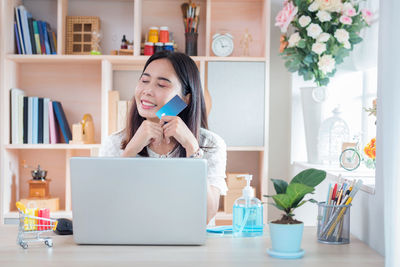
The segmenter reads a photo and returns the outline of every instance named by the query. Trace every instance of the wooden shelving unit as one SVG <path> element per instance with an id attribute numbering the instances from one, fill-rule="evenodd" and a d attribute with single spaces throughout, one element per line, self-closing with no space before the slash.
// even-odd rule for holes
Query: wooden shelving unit
<path id="1" fill-rule="evenodd" d="M 148 57 L 140 55 L 140 46 L 150 26 L 168 26 L 178 44 L 178 51 L 184 51 L 184 33 L 180 6 L 185 0 L 126 0 L 122 1 L 104 0 L 100 1 L 82 0 L 35 1 L 31 0 L 2 0 L 0 10 L 1 14 L 0 63 L 0 114 L 1 118 L 0 149 L 0 224 L 9 219 L 16 218 L 15 205 L 16 200 L 27 196 L 28 188 L 25 183 L 30 176 L 20 163 L 24 160 L 30 165 L 42 164 L 52 178 L 51 194 L 60 198 L 61 211 L 57 215 L 71 215 L 71 207 L 69 167 L 69 159 L 74 156 L 95 156 L 108 132 L 108 91 L 115 90 L 115 74 L 119 71 L 141 71 Z M 198 46 L 198 57 L 191 57 L 198 65 L 204 90 L 213 91 L 220 89 L 210 85 L 208 71 L 211 64 L 218 62 L 229 63 L 233 66 L 248 62 L 264 64 L 263 75 L 260 82 L 265 90 L 262 96 L 265 112 L 260 123 L 263 127 L 255 130 L 263 132 L 263 144 L 236 145 L 228 143 L 228 157 L 227 172 L 252 172 L 258 198 L 267 191 L 268 146 L 269 56 L 269 0 L 198 0 L 201 7 Z M 45 145 L 10 145 L 10 105 L 9 92 L 10 88 L 22 88 L 28 95 L 46 97 L 61 101 L 70 124 L 80 121 L 84 113 L 92 113 L 95 125 L 95 145 L 71 145 L 67 144 Z M 15 55 L 14 32 L 14 7 L 23 3 L 36 19 L 54 21 L 51 27 L 57 31 L 57 55 Z M 100 16 L 104 47 L 103 55 L 94 56 L 86 55 L 65 55 L 65 22 L 68 15 Z M 230 32 L 234 37 L 235 50 L 231 57 L 215 57 L 211 50 L 212 35 L 219 32 Z M 114 42 L 118 43 L 121 29 L 130 34 L 134 44 L 134 56 L 116 56 L 108 55 L 111 49 L 117 49 Z M 246 28 L 252 36 L 251 48 L 248 56 L 243 56 L 240 46 L 241 37 Z M 238 103 L 229 103 L 229 95 L 224 102 L 213 98 L 213 107 L 222 104 L 233 109 Z M 232 217 L 222 212 L 216 217 L 224 221 Z M 248 75 L 240 79 L 251 79 Z M 243 90 L 243 88 L 232 88 L 232 90 Z M 225 123 L 229 120 L 217 122 Z"/>

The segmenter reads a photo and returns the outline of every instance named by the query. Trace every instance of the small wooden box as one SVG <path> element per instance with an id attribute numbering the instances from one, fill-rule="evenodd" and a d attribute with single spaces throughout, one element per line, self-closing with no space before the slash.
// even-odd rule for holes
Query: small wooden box
<path id="1" fill-rule="evenodd" d="M 226 197 L 225 195 L 224 198 L 224 212 L 227 213 L 232 213 L 233 211 L 233 205 L 236 199 L 240 198 L 242 195 L 242 189 L 230 189 L 227 193 Z"/>
<path id="2" fill-rule="evenodd" d="M 229 190 L 234 189 L 243 189 L 246 185 L 246 179 L 243 177 L 239 177 L 237 176 L 244 175 L 249 175 L 246 173 L 226 173 L 227 177 L 226 180 Z"/>
<path id="3" fill-rule="evenodd" d="M 99 17 L 93 16 L 66 16 L 66 54 L 83 55 L 90 55 L 92 47 L 92 32 L 94 31 L 99 32 L 100 28 L 100 21 Z"/>
<path id="4" fill-rule="evenodd" d="M 34 198 L 30 198 L 26 199 L 21 199 L 20 202 L 24 204 L 26 207 L 31 206 L 35 208 L 48 208 L 50 211 L 51 212 L 59 211 L 59 198 L 40 199 Z"/>
<path id="5" fill-rule="evenodd" d="M 49 184 L 51 180 L 49 179 L 45 179 L 47 180 L 29 180 L 29 197 L 32 198 L 48 198 L 50 197 L 49 190 Z"/>
<path id="6" fill-rule="evenodd" d="M 133 50 L 131 49 L 122 49 L 118 50 L 113 50 L 109 53 L 112 55 L 132 55 L 133 57 Z"/>

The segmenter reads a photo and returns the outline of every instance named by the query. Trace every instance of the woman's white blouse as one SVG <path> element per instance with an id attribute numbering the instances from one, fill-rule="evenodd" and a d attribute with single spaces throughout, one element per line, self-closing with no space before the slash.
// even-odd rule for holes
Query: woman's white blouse
<path id="1" fill-rule="evenodd" d="M 226 145 L 223 139 L 216 134 L 208 130 L 201 128 L 200 133 L 199 144 L 203 151 L 203 158 L 207 160 L 208 166 L 208 171 L 207 184 L 212 185 L 220 189 L 221 195 L 225 195 L 228 189 L 225 181 L 226 175 L 225 173 L 226 169 L 226 157 L 227 159 Z M 104 157 L 122 157 L 123 150 L 120 148 L 125 132 L 121 131 L 108 136 L 100 148 L 99 156 Z M 147 147 L 149 157 L 178 157 L 176 149 L 165 155 L 159 155 Z"/>

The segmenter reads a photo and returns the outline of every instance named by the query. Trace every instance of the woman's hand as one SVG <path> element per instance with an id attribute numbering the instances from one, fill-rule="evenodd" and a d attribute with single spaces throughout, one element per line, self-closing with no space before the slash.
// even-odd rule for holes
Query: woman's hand
<path id="1" fill-rule="evenodd" d="M 137 155 L 143 148 L 152 143 L 161 144 L 163 137 L 163 130 L 160 124 L 146 120 L 144 120 L 138 129 L 133 137 L 129 142 L 126 147 L 122 155 L 124 157 L 133 157 Z"/>
<path id="2" fill-rule="evenodd" d="M 160 121 L 160 125 L 162 126 L 164 137 L 167 143 L 169 143 L 171 137 L 175 138 L 177 142 L 178 142 L 185 148 L 187 157 L 193 154 L 198 150 L 199 146 L 198 141 L 190 130 L 180 117 L 176 116 L 163 116 Z"/>

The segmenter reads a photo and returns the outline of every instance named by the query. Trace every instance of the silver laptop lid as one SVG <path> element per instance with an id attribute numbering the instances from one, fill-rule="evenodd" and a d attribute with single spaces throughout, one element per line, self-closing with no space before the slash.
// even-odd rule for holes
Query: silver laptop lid
<path id="1" fill-rule="evenodd" d="M 174 158 L 161 159 L 151 158 L 78 158 L 70 158 L 74 241 L 78 244 L 152 244 L 156 245 L 179 244 L 204 244 L 206 235 L 206 195 L 207 161 L 200 159 Z"/>

